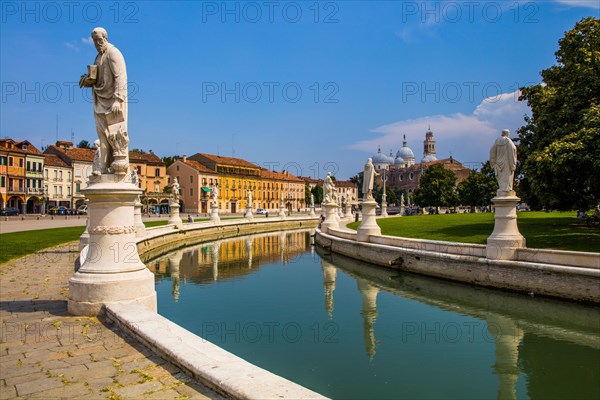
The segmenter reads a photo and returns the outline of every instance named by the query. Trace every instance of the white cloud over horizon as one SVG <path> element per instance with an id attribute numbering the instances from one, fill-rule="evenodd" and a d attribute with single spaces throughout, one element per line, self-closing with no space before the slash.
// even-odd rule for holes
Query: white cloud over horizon
<path id="1" fill-rule="evenodd" d="M 83 44 L 93 46 L 94 44 L 93 39 L 90 37 L 83 37 L 82 36 L 81 41 Z"/>
<path id="2" fill-rule="evenodd" d="M 516 130 L 524 124 L 524 115 L 530 115 L 530 110 L 526 103 L 517 101 L 518 91 L 484 99 L 470 114 L 456 113 L 444 115 L 434 115 L 399 121 L 380 126 L 371 130 L 378 137 L 360 141 L 348 147 L 351 149 L 361 151 L 371 154 L 375 154 L 379 145 L 386 155 L 392 150 L 394 154 L 402 145 L 403 137 L 406 133 L 408 145 L 413 151 L 415 155 L 415 161 L 419 162 L 423 156 L 422 144 L 427 130 L 430 125 L 435 137 L 438 158 L 446 158 L 451 155 L 456 159 L 462 162 L 481 162 L 487 160 L 489 148 L 495 137 L 499 136 L 502 129 L 510 129 L 512 138 L 516 136 Z"/>
<path id="3" fill-rule="evenodd" d="M 596 9 L 600 9 L 600 1 L 596 0 L 555 0 L 555 2 L 560 3 L 558 4 L 574 7 L 579 7 Z"/>

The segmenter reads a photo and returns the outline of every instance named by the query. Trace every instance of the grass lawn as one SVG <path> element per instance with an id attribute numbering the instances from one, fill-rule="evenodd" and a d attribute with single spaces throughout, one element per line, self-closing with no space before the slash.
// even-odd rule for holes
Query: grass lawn
<path id="1" fill-rule="evenodd" d="M 398 236 L 412 238 L 485 244 L 488 236 L 492 233 L 494 225 L 494 213 L 481 213 L 479 214 L 456 214 L 426 215 L 380 219 L 376 220 L 384 235 Z M 600 229 L 587 227 L 584 221 L 576 219 L 574 212 L 518 212 L 518 219 L 519 230 L 526 239 L 527 248 L 547 248 L 565 250 L 600 252 Z M 357 229 L 361 222 L 348 224 L 349 229 Z"/>
<path id="2" fill-rule="evenodd" d="M 73 241 L 77 241 L 86 228 L 82 226 L 77 227 L 69 227 L 17 232 L 0 234 L 0 264 L 4 263 L 12 259 L 24 256 L 38 251 L 47 248 Z M 167 221 L 148 221 L 144 223 L 146 227 L 166 225 Z"/>

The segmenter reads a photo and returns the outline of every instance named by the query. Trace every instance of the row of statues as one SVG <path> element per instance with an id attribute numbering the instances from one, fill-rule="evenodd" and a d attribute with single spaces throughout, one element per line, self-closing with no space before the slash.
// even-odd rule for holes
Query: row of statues
<path id="1" fill-rule="evenodd" d="M 514 173 L 516 169 L 517 161 L 517 150 L 515 145 L 510 138 L 510 132 L 507 128 L 502 131 L 501 137 L 496 140 L 490 151 L 490 163 L 495 172 L 496 178 L 499 186 L 498 193 L 507 194 L 513 190 Z M 370 157 L 364 167 L 362 190 L 364 201 L 374 200 L 372 192 L 374 187 L 375 177 L 380 175 L 376 170 Z"/>

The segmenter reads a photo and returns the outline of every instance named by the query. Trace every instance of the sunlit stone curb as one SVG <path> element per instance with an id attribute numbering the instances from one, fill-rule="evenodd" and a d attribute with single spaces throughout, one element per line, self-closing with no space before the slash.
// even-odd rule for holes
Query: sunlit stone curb
<path id="1" fill-rule="evenodd" d="M 124 330 L 153 350 L 189 372 L 197 379 L 209 387 L 229 397 L 237 399 L 326 399 L 322 395 L 301 386 L 256 366 L 230 353 L 142 306 L 134 304 L 113 304 L 106 307 L 107 318 L 115 322 Z"/>

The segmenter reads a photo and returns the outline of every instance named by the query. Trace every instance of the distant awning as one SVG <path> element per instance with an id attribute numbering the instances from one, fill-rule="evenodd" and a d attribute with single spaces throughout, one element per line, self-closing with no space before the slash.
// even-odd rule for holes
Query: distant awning
<path id="1" fill-rule="evenodd" d="M 211 189 L 207 187 L 203 187 L 200 189 L 204 192 L 210 192 L 211 190 Z"/>

